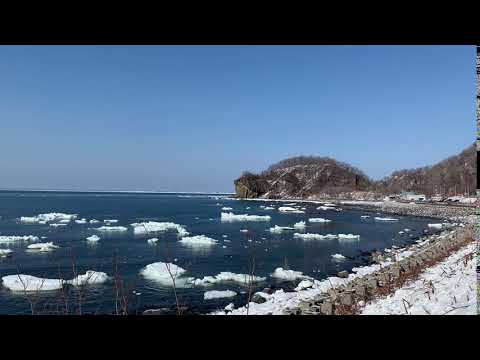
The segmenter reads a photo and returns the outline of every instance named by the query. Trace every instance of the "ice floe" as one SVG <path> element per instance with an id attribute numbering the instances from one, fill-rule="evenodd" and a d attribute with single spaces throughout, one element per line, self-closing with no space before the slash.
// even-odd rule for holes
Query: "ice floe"
<path id="1" fill-rule="evenodd" d="M 336 261 L 342 261 L 346 259 L 346 257 L 341 254 L 334 254 L 330 256 L 333 258 L 331 259 L 334 259 Z"/>
<path id="2" fill-rule="evenodd" d="M 66 283 L 76 286 L 88 285 L 105 283 L 109 278 L 107 274 L 103 272 L 97 272 L 92 270 L 88 270 L 85 274 L 81 274 L 77 276 L 71 280 L 66 281 Z"/>
<path id="3" fill-rule="evenodd" d="M 267 206 L 268 207 L 264 207 L 264 210 L 275 210 L 276 208 L 275 207 L 271 207 Z"/>
<path id="4" fill-rule="evenodd" d="M 238 214 L 233 214 L 232 212 L 226 213 L 222 212 L 221 215 L 221 221 L 224 222 L 245 221 L 270 221 L 271 217 L 267 215 L 265 216 L 258 215 Z"/>
<path id="5" fill-rule="evenodd" d="M 59 213 L 53 212 L 55 213 L 50 213 L 40 214 L 36 216 L 30 217 L 21 217 L 20 220 L 23 223 L 36 223 L 43 222 L 43 223 L 56 221 L 57 222 L 64 221 L 68 220 L 69 221 L 73 220 L 77 218 L 77 214 L 71 214 Z"/>
<path id="6" fill-rule="evenodd" d="M 305 213 L 305 211 L 300 210 L 296 208 L 286 206 L 282 206 L 278 208 L 279 211 L 285 213 Z"/>
<path id="7" fill-rule="evenodd" d="M 87 222 L 87 220 L 83 218 L 84 219 L 75 220 L 74 222 L 77 224 L 86 224 Z"/>
<path id="8" fill-rule="evenodd" d="M 428 224 L 428 226 L 429 228 L 442 229 L 443 225 L 444 224 L 438 223 L 434 223 L 436 224 Z"/>
<path id="9" fill-rule="evenodd" d="M 238 274 L 230 272 L 222 272 L 214 276 L 206 276 L 200 279 L 194 279 L 191 283 L 195 286 L 206 286 L 223 282 L 233 282 L 245 285 L 245 284 L 261 282 L 266 280 L 266 278 L 258 276 L 246 274 Z"/>
<path id="10" fill-rule="evenodd" d="M 50 223 L 49 226 L 54 227 L 64 227 L 68 225 L 67 223 Z"/>
<path id="11" fill-rule="evenodd" d="M 338 234 L 338 239 L 341 240 L 358 240 L 360 239 L 360 235 L 348 234 Z"/>
<path id="12" fill-rule="evenodd" d="M 278 279 L 289 281 L 293 281 L 299 279 L 307 279 L 311 277 L 306 276 L 301 272 L 300 271 L 288 270 L 281 268 L 283 267 L 277 267 L 271 275 L 271 277 Z"/>
<path id="13" fill-rule="evenodd" d="M 0 249 L 0 257 L 6 257 L 12 254 L 14 252 L 10 249 Z"/>
<path id="14" fill-rule="evenodd" d="M 171 222 L 158 222 L 148 221 L 150 222 L 134 223 L 130 224 L 133 228 L 134 234 L 144 234 L 169 231 L 176 230 L 179 237 L 187 236 L 189 235 L 184 226 Z"/>
<path id="15" fill-rule="evenodd" d="M 119 220 L 115 219 L 104 219 L 103 222 L 108 224 L 113 223 L 118 223 Z"/>
<path id="16" fill-rule="evenodd" d="M 304 229 L 306 227 L 306 223 L 305 221 L 301 221 L 299 222 L 298 222 L 294 224 L 294 228 L 299 229 Z"/>
<path id="17" fill-rule="evenodd" d="M 281 233 L 286 230 L 293 230 L 295 229 L 291 227 L 281 226 L 275 225 L 275 226 L 270 228 L 269 231 L 272 233 Z"/>
<path id="18" fill-rule="evenodd" d="M 33 242 L 35 241 L 39 241 L 39 239 L 37 236 L 29 235 L 26 235 L 22 236 L 0 236 L 0 243 L 11 243 L 25 241 L 29 241 Z"/>
<path id="19" fill-rule="evenodd" d="M 229 210 L 233 210 L 233 208 L 229 207 L 222 207 L 221 210 L 228 211 Z"/>
<path id="20" fill-rule="evenodd" d="M 225 306 L 224 310 L 229 311 L 233 310 L 235 306 L 234 307 L 234 303 L 232 303 L 228 304 L 227 306 Z"/>
<path id="21" fill-rule="evenodd" d="M 88 222 L 91 224 L 101 223 L 100 222 L 100 221 L 95 219 L 92 219 Z"/>
<path id="22" fill-rule="evenodd" d="M 173 286 L 174 282 L 176 287 L 184 287 L 194 279 L 182 276 L 186 273 L 186 270 L 177 265 L 172 263 L 156 262 L 148 265 L 140 271 L 140 274 L 146 278 L 153 281 L 165 286 Z"/>
<path id="23" fill-rule="evenodd" d="M 208 237 L 204 235 L 198 235 L 194 236 L 188 237 L 183 237 L 179 242 L 185 245 L 194 247 L 197 246 L 203 247 L 206 246 L 210 246 L 214 245 L 218 243 L 218 240 L 213 239 Z"/>
<path id="24" fill-rule="evenodd" d="M 46 252 L 54 250 L 59 248 L 59 246 L 53 244 L 53 242 L 48 242 L 46 243 L 36 243 L 28 245 L 27 248 L 28 250 L 32 250 L 42 252 Z"/>
<path id="25" fill-rule="evenodd" d="M 88 237 L 85 239 L 89 242 L 98 242 L 100 239 L 100 237 L 96 235 L 93 235 Z"/>
<path id="26" fill-rule="evenodd" d="M 377 221 L 397 221 L 399 220 L 395 218 L 383 217 L 375 217 L 374 219 Z"/>
<path id="27" fill-rule="evenodd" d="M 332 221 L 333 220 L 321 218 L 309 218 L 309 222 L 314 223 L 327 223 Z"/>
<path id="28" fill-rule="evenodd" d="M 151 238 L 147 240 L 147 243 L 152 245 L 156 244 L 159 240 L 158 238 Z"/>
<path id="29" fill-rule="evenodd" d="M 299 233 L 294 233 L 294 238 L 299 238 L 305 240 L 331 240 L 336 239 L 339 237 L 337 235 L 329 234 L 325 235 L 313 233 L 303 233 L 305 234 Z"/>
<path id="30" fill-rule="evenodd" d="M 236 292 L 229 290 L 220 291 L 216 290 L 212 290 L 204 293 L 204 300 L 216 299 L 221 298 L 225 298 L 234 297 L 238 294 Z"/>
<path id="31" fill-rule="evenodd" d="M 95 230 L 103 232 L 124 232 L 128 230 L 126 227 L 120 226 L 101 226 L 103 227 L 95 228 Z"/>
<path id="32" fill-rule="evenodd" d="M 362 215 L 361 218 L 363 219 L 370 218 L 370 216 L 368 215 Z"/>
<path id="33" fill-rule="evenodd" d="M 53 279 L 41 278 L 29 275 L 20 274 L 18 275 L 9 275 L 2 277 L 2 285 L 6 288 L 12 291 L 24 291 L 28 292 L 37 291 L 49 291 L 61 289 L 63 287 L 64 281 L 60 279 Z"/>

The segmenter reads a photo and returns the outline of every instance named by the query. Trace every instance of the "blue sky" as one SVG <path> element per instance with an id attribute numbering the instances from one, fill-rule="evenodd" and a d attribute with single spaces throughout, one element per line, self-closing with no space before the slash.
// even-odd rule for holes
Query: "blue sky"
<path id="1" fill-rule="evenodd" d="M 228 191 L 233 191 L 233 181 L 244 170 L 258 171 L 279 160 L 300 154 L 330 156 L 358 167 L 374 178 L 380 178 L 397 169 L 429 165 L 461 151 L 475 140 L 475 48 L 471 46 L 0 46 L 0 188 L 27 188 L 93 190 Z"/>

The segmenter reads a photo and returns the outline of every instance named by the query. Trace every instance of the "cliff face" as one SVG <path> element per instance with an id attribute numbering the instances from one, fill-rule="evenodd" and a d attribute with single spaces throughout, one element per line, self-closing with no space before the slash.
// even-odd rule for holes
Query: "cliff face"
<path id="1" fill-rule="evenodd" d="M 391 175 L 379 181 L 372 181 L 361 171 L 349 165 L 329 158 L 313 157 L 298 157 L 287 159 L 273 165 L 260 174 L 245 173 L 239 178 L 234 181 L 237 198 L 317 198 L 334 197 L 358 199 L 371 199 L 380 198 L 387 194 L 393 194 L 405 191 L 411 191 L 428 195 L 439 194 L 450 195 L 454 193 L 474 193 L 476 186 L 476 155 L 475 146 L 471 146 L 460 154 L 449 158 L 433 166 L 425 167 L 417 169 L 396 171 Z"/>

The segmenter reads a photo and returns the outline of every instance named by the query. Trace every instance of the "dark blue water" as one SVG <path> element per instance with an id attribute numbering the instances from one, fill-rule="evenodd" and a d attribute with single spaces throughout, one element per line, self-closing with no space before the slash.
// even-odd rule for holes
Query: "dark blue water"
<path id="1" fill-rule="evenodd" d="M 320 279 L 333 275 L 342 270 L 365 264 L 365 252 L 413 242 L 433 219 L 397 216 L 400 221 L 391 223 L 374 222 L 373 218 L 376 214 L 359 210 L 329 211 L 316 210 L 317 204 L 303 204 L 306 214 L 286 214 L 273 210 L 262 210 L 260 206 L 278 206 L 291 202 L 277 203 L 258 201 L 241 201 L 202 195 L 109 193 L 13 192 L 0 192 L 0 235 L 27 235 L 44 236 L 61 248 L 47 253 L 34 253 L 25 251 L 27 243 L 0 244 L 0 248 L 11 248 L 14 252 L 12 257 L 0 259 L 0 277 L 19 273 L 48 278 L 73 278 L 73 268 L 82 273 L 89 269 L 118 275 L 122 282 L 130 313 L 137 313 L 152 307 L 169 307 L 175 304 L 173 289 L 145 279 L 138 273 L 145 265 L 158 261 L 172 261 L 188 271 L 188 276 L 199 278 L 225 271 L 244 274 L 249 272 L 251 260 L 255 258 L 255 275 L 267 277 L 267 281 L 258 285 L 259 290 L 269 286 L 291 289 L 297 284 L 277 281 L 269 276 L 276 267 L 286 267 Z M 245 288 L 238 284 L 225 283 L 203 288 L 177 289 L 180 302 L 196 312 L 205 312 L 221 308 L 231 302 L 241 306 L 246 300 Z M 39 313 L 54 313 L 65 309 L 65 301 L 61 300 L 58 292 L 45 292 L 31 299 L 0 286 L 0 314 L 19 314 L 31 312 L 30 302 L 34 302 L 34 312 Z M 52 212 L 78 214 L 78 218 L 95 219 L 119 219 L 118 225 L 128 227 L 129 231 L 122 233 L 100 233 L 92 229 L 104 224 L 70 224 L 64 228 L 53 228 L 47 225 L 29 225 L 20 223 L 17 218 Z M 170 221 L 185 226 L 191 235 L 204 235 L 219 240 L 219 244 L 206 248 L 193 248 L 180 244 L 176 232 L 171 232 L 134 236 L 129 224 L 143 221 Z M 333 220 L 327 224 L 308 224 L 305 232 L 324 234 L 360 234 L 360 241 L 316 240 L 307 241 L 293 238 L 294 230 L 272 235 L 267 229 L 275 225 L 290 226 L 309 217 L 323 217 Z M 115 299 L 112 282 L 88 287 L 82 299 L 82 313 L 115 313 Z M 232 207 L 235 214 L 271 215 L 271 221 L 221 223 L 220 216 L 222 206 Z M 240 294 L 234 298 L 203 301 L 203 292 L 213 290 L 232 289 Z M 68 312 L 78 312 L 78 293 L 73 289 L 67 289 Z M 96 233 L 102 239 L 95 245 L 88 244 L 84 238 Z M 340 263 L 332 261 L 331 254 L 341 253 L 349 259 Z M 155 247 L 147 243 L 147 238 L 156 237 L 160 240 Z M 397 233 L 405 228 L 411 229 L 411 237 Z M 371 219 L 360 219 L 365 214 L 371 215 Z M 221 235 L 228 235 L 227 243 Z M 239 232 L 248 228 L 248 233 Z"/>

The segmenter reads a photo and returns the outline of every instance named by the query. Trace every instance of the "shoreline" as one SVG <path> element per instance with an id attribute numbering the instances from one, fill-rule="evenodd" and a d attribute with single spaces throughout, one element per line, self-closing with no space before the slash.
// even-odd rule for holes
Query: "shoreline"
<path id="1" fill-rule="evenodd" d="M 284 292 L 282 289 L 270 294 L 263 292 L 254 293 L 257 299 L 263 299 L 259 303 L 253 302 L 228 312 L 222 310 L 210 313 L 216 315 L 241 315 L 256 314 L 260 315 L 311 314 L 333 315 L 338 314 L 359 314 L 365 305 L 386 296 L 393 294 L 407 283 L 417 280 L 421 275 L 442 261 L 448 259 L 478 240 L 473 234 L 469 239 L 470 233 L 475 234 L 476 215 L 474 207 L 469 208 L 450 206 L 436 206 L 432 204 L 408 204 L 388 202 L 376 202 L 350 201 L 351 205 L 343 204 L 338 199 L 331 202 L 350 209 L 360 209 L 366 211 L 402 215 L 438 218 L 444 221 L 456 221 L 453 227 L 447 228 L 439 233 L 423 236 L 413 244 L 400 248 L 385 249 L 377 255 L 376 264 L 353 268 L 346 278 L 330 277 L 320 280 L 310 279 L 307 288 L 292 292 Z M 263 201 L 324 203 L 328 201 L 281 199 L 246 199 L 244 200 Z"/>

